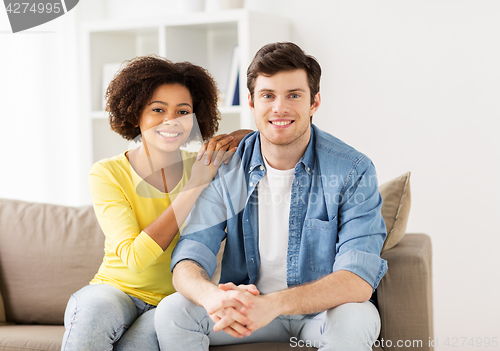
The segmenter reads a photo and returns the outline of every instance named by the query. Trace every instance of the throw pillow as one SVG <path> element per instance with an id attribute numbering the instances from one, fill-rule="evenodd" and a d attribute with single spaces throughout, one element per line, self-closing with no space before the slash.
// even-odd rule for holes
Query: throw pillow
<path id="1" fill-rule="evenodd" d="M 379 190 L 383 199 L 383 203 L 381 211 L 387 228 L 387 237 L 382 248 L 382 252 L 391 248 L 398 244 L 405 234 L 411 205 L 410 176 L 411 172 L 408 172 L 379 186 Z"/>

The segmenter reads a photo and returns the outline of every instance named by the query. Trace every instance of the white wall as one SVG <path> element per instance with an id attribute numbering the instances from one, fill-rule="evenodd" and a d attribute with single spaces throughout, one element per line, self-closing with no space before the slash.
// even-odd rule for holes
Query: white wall
<path id="1" fill-rule="evenodd" d="M 82 205 L 81 183 L 87 183 L 88 169 L 83 169 L 81 159 L 85 150 L 80 146 L 86 142 L 82 136 L 81 132 L 88 120 L 84 120 L 80 115 L 81 107 L 79 73 L 78 24 L 82 19 L 102 17 L 104 12 L 99 0 L 87 0 L 65 15 L 45 24 L 16 34 L 12 34 L 6 11 L 0 8 L 0 122 L 2 153 L 0 173 L 0 197 L 68 205 Z"/>
<path id="2" fill-rule="evenodd" d="M 409 170 L 413 195 L 408 231 L 427 233 L 432 238 L 433 252 L 435 331 L 439 344 L 438 350 L 449 349 L 444 344 L 448 337 L 500 337 L 500 303 L 498 297 L 500 272 L 500 227 L 496 221 L 500 213 L 500 142 L 498 136 L 500 121 L 500 1 L 390 0 L 367 1 L 281 0 L 273 2 L 270 9 L 268 0 L 247 0 L 248 7 L 279 12 L 293 21 L 293 40 L 307 52 L 318 58 L 323 70 L 321 91 L 323 103 L 314 120 L 317 125 L 349 143 L 370 156 L 375 162 L 381 183 Z M 460 350 L 478 350 L 464 345 Z"/>
<path id="3" fill-rule="evenodd" d="M 500 211 L 499 161 L 500 143 L 497 138 L 500 116 L 500 2 L 492 0 L 308 0 L 247 0 L 247 8 L 281 14 L 293 21 L 292 39 L 308 53 L 317 57 L 323 68 L 322 91 L 323 103 L 314 120 L 317 125 L 344 140 L 370 156 L 377 167 L 380 181 L 384 182 L 408 170 L 412 171 L 413 200 L 408 231 L 428 233 L 433 240 L 435 333 L 442 351 L 447 337 L 500 337 L 500 304 L 498 300 L 500 259 L 496 253 L 500 244 L 500 230 L 495 221 Z M 78 78 L 75 67 L 60 58 L 76 59 L 74 27 L 81 19 L 105 17 L 107 8 L 99 0 L 84 0 L 73 10 L 80 15 L 69 23 L 71 13 L 30 33 L 10 35 L 5 12 L 0 11 L 0 116 L 3 152 L 0 185 L 0 197 L 14 197 L 27 200 L 79 205 L 79 184 L 86 181 L 87 170 L 79 169 L 80 163 L 71 158 L 79 153 L 79 131 L 83 122 L 78 114 Z M 147 16 L 146 10 L 134 13 Z M 169 0 L 166 5 L 173 7 L 173 1 Z M 464 347 L 460 350 L 478 350 Z"/>

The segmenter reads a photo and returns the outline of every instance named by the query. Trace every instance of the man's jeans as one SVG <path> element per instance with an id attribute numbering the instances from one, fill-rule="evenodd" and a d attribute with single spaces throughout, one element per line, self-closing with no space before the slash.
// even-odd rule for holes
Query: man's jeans
<path id="1" fill-rule="evenodd" d="M 301 315 L 279 316 L 266 326 L 252 333 L 250 337 L 236 338 L 222 331 L 218 332 L 213 331 L 214 323 L 207 314 L 205 309 L 194 304 L 180 294 L 175 293 L 162 300 L 157 309 L 155 316 L 155 326 L 161 350 L 166 351 L 207 351 L 210 345 L 220 345 L 262 342 L 280 342 L 289 343 L 292 347 L 303 345 L 316 347 L 323 351 L 336 350 L 371 350 L 370 346 L 378 337 L 380 330 L 380 316 L 374 305 L 369 301 L 362 303 L 348 303 L 315 315 Z"/>
<path id="2" fill-rule="evenodd" d="M 63 338 L 62 351 L 85 350 L 114 350 L 122 351 L 153 350 L 159 350 L 154 325 L 155 306 L 150 305 L 139 299 L 128 295 L 119 289 L 105 284 L 87 285 L 70 297 L 65 313 L 64 322 L 66 331 Z"/>

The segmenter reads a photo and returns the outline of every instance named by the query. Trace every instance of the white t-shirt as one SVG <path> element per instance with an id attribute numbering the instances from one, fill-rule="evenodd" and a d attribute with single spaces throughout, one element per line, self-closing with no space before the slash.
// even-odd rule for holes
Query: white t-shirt
<path id="1" fill-rule="evenodd" d="M 255 284 L 261 293 L 265 294 L 280 290 L 287 288 L 287 255 L 289 231 L 289 219 L 292 183 L 294 176 L 294 169 L 286 170 L 278 170 L 271 167 L 264 158 L 266 170 L 266 174 L 260 181 L 258 185 L 258 209 L 260 266 L 258 279 Z"/>

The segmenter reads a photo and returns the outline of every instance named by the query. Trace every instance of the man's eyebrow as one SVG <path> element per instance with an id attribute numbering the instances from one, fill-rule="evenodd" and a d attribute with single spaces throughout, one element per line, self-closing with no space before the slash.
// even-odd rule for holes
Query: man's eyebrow
<path id="1" fill-rule="evenodd" d="M 287 90 L 288 93 L 293 92 L 306 92 L 306 90 L 301 88 L 293 88 L 295 89 L 291 89 Z M 261 92 L 273 92 L 276 90 L 267 88 L 263 88 L 258 90 L 259 94 Z"/>
<path id="2" fill-rule="evenodd" d="M 152 104 L 157 103 L 162 104 L 168 106 L 168 103 L 162 101 L 156 100 L 158 101 L 153 101 L 148 104 L 148 106 Z M 179 103 L 181 104 L 177 104 L 177 106 L 188 106 L 192 108 L 192 106 L 190 104 L 186 103 Z"/>

